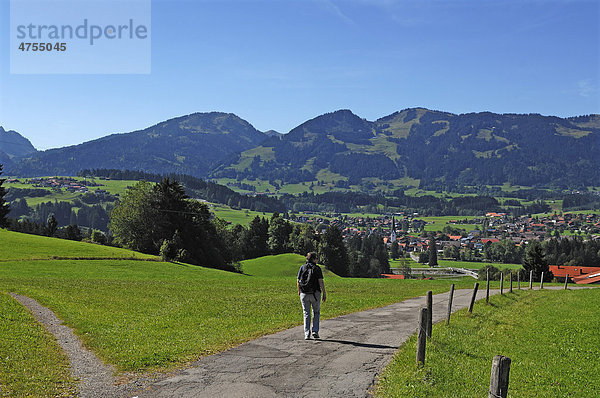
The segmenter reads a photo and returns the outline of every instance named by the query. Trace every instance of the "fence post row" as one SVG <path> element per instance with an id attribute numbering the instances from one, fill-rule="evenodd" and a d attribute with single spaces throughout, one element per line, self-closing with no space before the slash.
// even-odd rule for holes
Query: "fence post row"
<path id="1" fill-rule="evenodd" d="M 447 318 L 447 324 L 451 323 L 450 322 L 451 313 L 452 307 L 453 297 L 455 286 L 455 284 L 451 284 L 451 289 L 450 289 L 448 305 Z"/>
<path id="2" fill-rule="evenodd" d="M 512 270 L 509 275 L 510 275 L 510 293 L 513 293 L 513 283 Z"/>
<path id="3" fill-rule="evenodd" d="M 509 376 L 511 359 L 500 355 L 496 355 L 493 360 L 491 371 L 489 398 L 498 398 L 496 397 L 506 398 L 509 382 Z"/>
<path id="4" fill-rule="evenodd" d="M 426 332 L 427 332 L 427 337 L 431 338 L 432 328 L 432 291 L 428 291 L 427 294 L 427 304 L 426 302 L 428 312 L 428 316 Z"/>
<path id="5" fill-rule="evenodd" d="M 504 276 L 502 272 L 500 274 L 500 293 L 502 296 L 503 292 L 503 278 Z"/>
<path id="6" fill-rule="evenodd" d="M 468 312 L 471 313 L 472 313 L 474 304 L 476 297 L 479 285 L 479 284 L 477 281 L 474 286 L 473 292 Z"/>
<path id="7" fill-rule="evenodd" d="M 428 322 L 428 311 L 426 307 L 421 307 L 419 314 L 419 325 L 418 330 L 417 345 L 416 358 L 417 366 L 424 366 L 425 362 L 426 340 L 426 330 Z"/>

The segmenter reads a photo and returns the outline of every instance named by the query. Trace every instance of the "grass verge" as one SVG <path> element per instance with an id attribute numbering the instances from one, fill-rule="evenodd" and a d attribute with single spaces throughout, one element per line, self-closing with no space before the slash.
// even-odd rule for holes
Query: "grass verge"
<path id="1" fill-rule="evenodd" d="M 600 320 L 594 312 L 600 305 L 600 289 L 560 291 L 525 291 L 491 297 L 489 306 L 480 301 L 476 304 L 472 316 L 463 310 L 453 315 L 450 325 L 435 324 L 432 332 L 434 345 L 428 341 L 425 368 L 417 368 L 415 364 L 416 340 L 414 336 L 403 345 L 379 378 L 375 395 L 382 397 L 477 397 L 487 396 L 492 358 L 498 354 L 510 357 L 512 361 L 510 373 L 508 396 L 517 397 L 564 397 L 568 396 L 587 397 L 596 396 L 598 382 L 597 361 L 600 356 Z"/>
<path id="2" fill-rule="evenodd" d="M 15 300 L 7 294 L 0 292 L 0 306 L 2 310 L 0 314 L 0 396 L 47 396 L 58 397 L 75 396 L 75 383 L 70 377 L 68 359 L 56 342 L 53 336 L 37 323 L 31 314 Z"/>

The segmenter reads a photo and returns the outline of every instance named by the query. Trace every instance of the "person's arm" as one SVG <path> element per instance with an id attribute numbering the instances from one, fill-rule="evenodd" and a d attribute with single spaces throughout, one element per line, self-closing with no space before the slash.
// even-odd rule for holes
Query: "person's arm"
<path id="1" fill-rule="evenodd" d="M 299 281 L 297 278 L 297 283 L 298 295 L 302 294 L 301 293 L 300 284 L 299 286 Z"/>
<path id="2" fill-rule="evenodd" d="M 320 285 L 320 289 L 322 293 L 322 301 L 325 302 L 326 300 L 326 294 L 325 287 L 323 279 L 318 279 L 319 285 Z"/>

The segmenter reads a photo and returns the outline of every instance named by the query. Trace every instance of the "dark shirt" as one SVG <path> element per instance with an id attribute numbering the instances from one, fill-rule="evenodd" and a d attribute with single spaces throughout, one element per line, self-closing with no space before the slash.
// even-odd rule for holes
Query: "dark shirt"
<path id="1" fill-rule="evenodd" d="M 314 282 L 313 291 L 319 291 L 320 293 L 320 286 L 318 282 L 319 279 L 323 279 L 323 274 L 321 269 L 318 265 L 314 264 L 314 277 L 315 275 Z M 308 263 L 300 267 L 297 279 L 300 280 L 300 276 L 303 271 L 304 271 L 305 267 L 307 267 Z"/>

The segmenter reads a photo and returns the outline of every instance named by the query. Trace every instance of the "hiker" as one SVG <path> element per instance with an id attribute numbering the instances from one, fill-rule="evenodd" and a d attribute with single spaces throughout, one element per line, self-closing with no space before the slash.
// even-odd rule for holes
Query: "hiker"
<path id="1" fill-rule="evenodd" d="M 306 255 L 307 262 L 300 268 L 297 279 L 298 293 L 300 297 L 302 305 L 304 317 L 304 326 L 305 340 L 309 340 L 311 335 L 311 306 L 313 314 L 312 337 L 318 340 L 319 336 L 319 327 L 321 296 L 322 294 L 322 301 L 326 302 L 326 295 L 322 271 L 320 267 L 316 264 L 317 260 L 317 253 L 311 252 Z"/>

